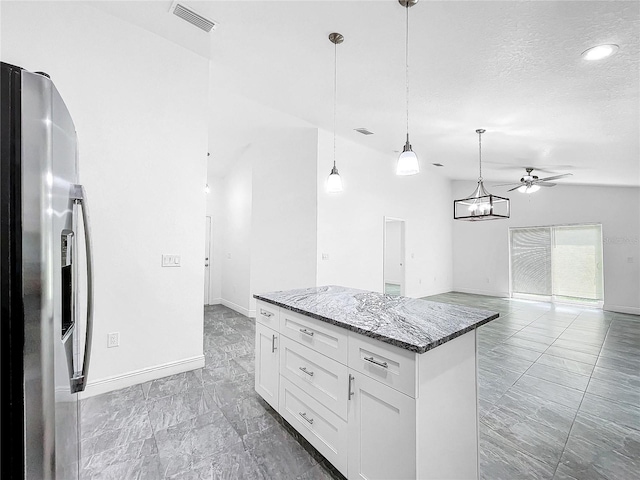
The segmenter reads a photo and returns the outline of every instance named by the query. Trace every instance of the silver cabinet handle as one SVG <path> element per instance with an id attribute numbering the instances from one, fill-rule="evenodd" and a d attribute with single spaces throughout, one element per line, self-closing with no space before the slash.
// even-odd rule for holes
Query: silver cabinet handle
<path id="1" fill-rule="evenodd" d="M 87 317 L 86 326 L 84 355 L 82 369 L 74 373 L 72 378 L 71 389 L 72 393 L 84 391 L 87 382 L 90 362 L 93 327 L 93 301 L 94 297 L 93 292 L 93 262 L 91 244 L 91 234 L 87 204 L 86 191 L 82 185 L 73 185 L 71 190 L 70 197 L 74 204 L 80 206 L 85 236 L 87 287 L 87 300 L 86 313 Z"/>
<path id="2" fill-rule="evenodd" d="M 380 362 L 374 359 L 374 357 L 364 357 L 364 360 L 384 368 L 388 368 L 388 364 L 385 362 Z"/>
<path id="3" fill-rule="evenodd" d="M 309 371 L 305 368 L 307 367 L 299 367 L 300 370 L 304 373 L 310 376 L 314 376 L 314 372 L 313 371 Z"/>
<path id="4" fill-rule="evenodd" d="M 269 312 L 265 310 L 261 309 L 260 312 L 260 314 L 264 316 L 269 318 L 273 316 L 273 313 Z"/>
<path id="5" fill-rule="evenodd" d="M 299 415 L 310 424 L 312 424 L 314 423 L 314 419 L 312 418 L 308 418 L 306 412 L 299 412 Z"/>
<path id="6" fill-rule="evenodd" d="M 352 392 L 352 381 L 356 378 L 350 374 L 349 373 L 348 388 L 348 400 L 351 400 L 351 398 L 354 394 L 354 392 Z"/>
<path id="7" fill-rule="evenodd" d="M 314 334 L 314 332 L 312 331 L 310 331 L 305 328 L 302 328 L 298 330 L 300 331 L 300 332 L 305 334 L 309 336 L 313 336 Z"/>
<path id="8" fill-rule="evenodd" d="M 276 349 L 275 345 L 276 335 L 272 335 L 272 353 L 274 353 Z"/>

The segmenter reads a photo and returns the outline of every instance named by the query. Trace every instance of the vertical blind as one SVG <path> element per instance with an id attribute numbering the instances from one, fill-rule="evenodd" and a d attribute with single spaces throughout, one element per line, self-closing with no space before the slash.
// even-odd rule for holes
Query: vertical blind
<path id="1" fill-rule="evenodd" d="M 565 226 L 520 228 L 510 228 L 510 245 L 512 293 L 601 301 L 603 297 L 602 264 L 602 238 L 600 225 Z"/>

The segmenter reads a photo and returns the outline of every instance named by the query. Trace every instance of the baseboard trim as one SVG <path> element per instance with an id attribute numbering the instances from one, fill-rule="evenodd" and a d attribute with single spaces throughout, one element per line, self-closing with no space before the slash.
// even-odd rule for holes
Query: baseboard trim
<path id="1" fill-rule="evenodd" d="M 471 289 L 458 287 L 454 287 L 452 291 L 455 292 L 465 293 L 479 295 L 489 296 L 503 298 L 510 298 L 509 292 L 500 292 Z"/>
<path id="2" fill-rule="evenodd" d="M 608 311 L 627 314 L 640 315 L 640 307 L 636 307 L 620 306 L 607 304 L 605 303 L 602 310 Z"/>
<path id="3" fill-rule="evenodd" d="M 247 308 L 243 307 L 225 299 L 221 299 L 221 304 L 245 316 L 250 317 L 251 317 L 251 313 L 252 311 Z M 253 317 L 255 317 L 255 311 L 253 311 Z"/>
<path id="4" fill-rule="evenodd" d="M 220 298 L 216 298 L 211 300 L 210 301 L 207 305 L 206 303 L 205 306 L 208 305 L 218 305 L 222 303 L 222 299 Z"/>
<path id="5" fill-rule="evenodd" d="M 89 382 L 85 390 L 82 394 L 83 398 L 90 397 L 115 390 L 146 382 L 167 376 L 201 368 L 205 365 L 204 355 L 197 356 L 163 364 L 132 371 L 124 374 L 104 378 Z"/>

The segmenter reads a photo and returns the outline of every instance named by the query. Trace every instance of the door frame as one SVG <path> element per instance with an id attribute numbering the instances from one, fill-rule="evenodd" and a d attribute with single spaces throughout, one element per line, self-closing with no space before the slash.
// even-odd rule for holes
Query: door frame
<path id="1" fill-rule="evenodd" d="M 406 272 L 406 220 L 401 218 L 387 216 L 383 216 L 383 238 L 382 273 L 383 271 L 382 280 L 382 293 L 385 293 L 386 282 L 385 267 L 385 258 L 387 243 L 387 238 L 386 225 L 390 222 L 401 222 L 400 239 L 400 259 L 402 267 L 401 272 L 400 296 L 405 296 Z"/>

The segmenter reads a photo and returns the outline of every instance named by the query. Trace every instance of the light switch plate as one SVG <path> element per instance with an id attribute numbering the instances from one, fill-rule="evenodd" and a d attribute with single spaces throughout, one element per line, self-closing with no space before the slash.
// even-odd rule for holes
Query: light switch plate
<path id="1" fill-rule="evenodd" d="M 180 255 L 176 255 L 164 254 L 162 256 L 162 267 L 179 267 L 181 264 L 181 259 Z"/>

